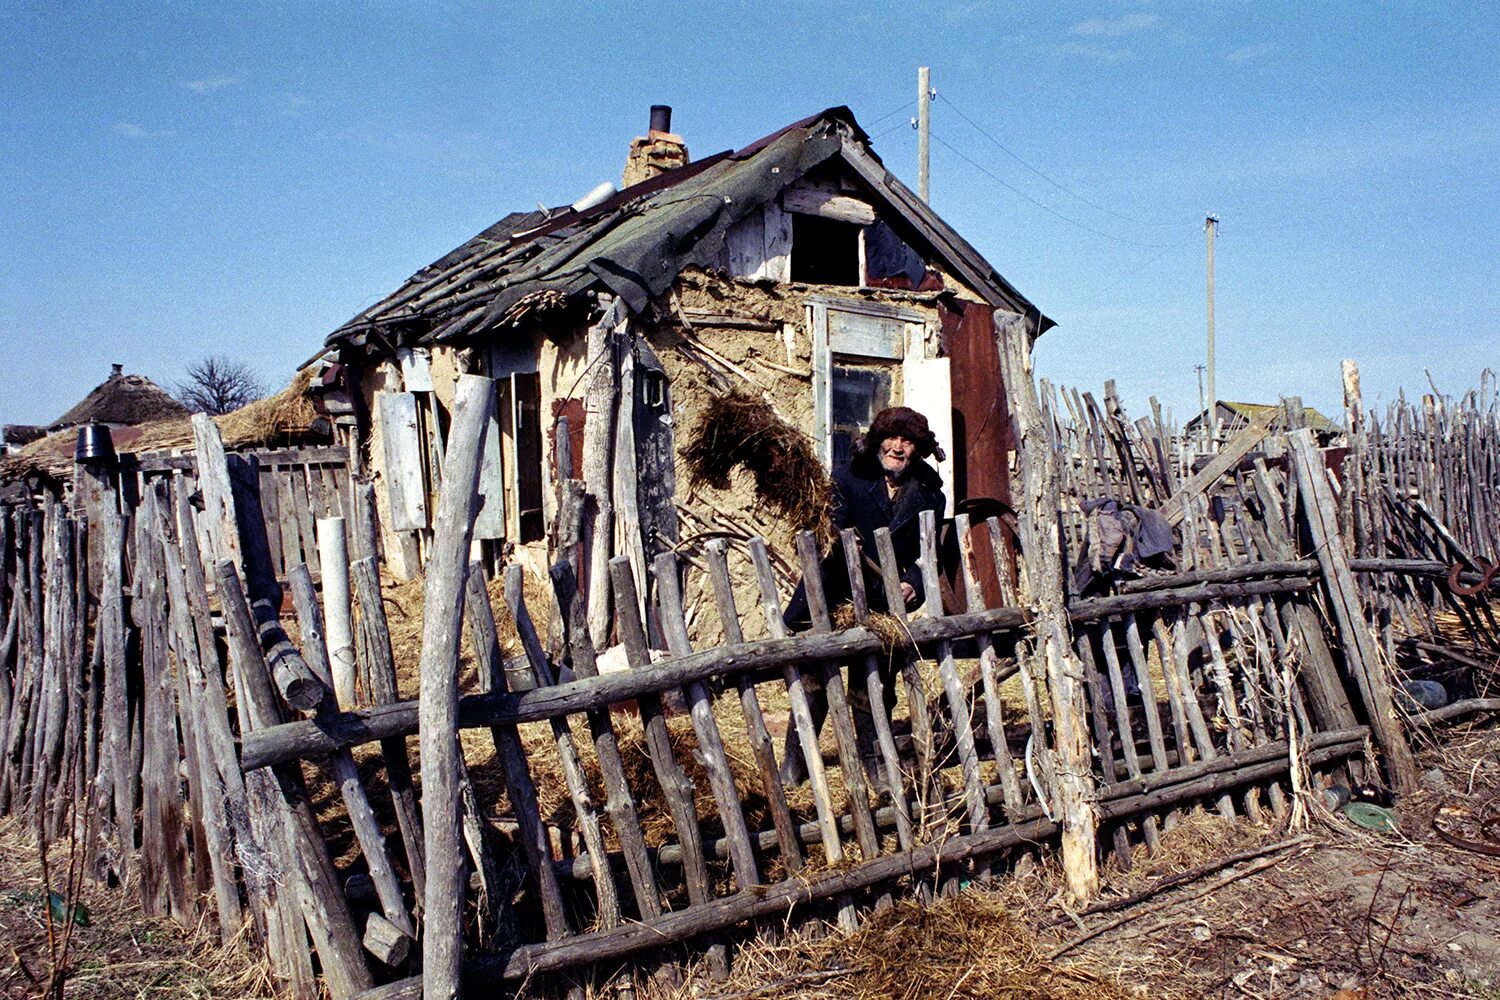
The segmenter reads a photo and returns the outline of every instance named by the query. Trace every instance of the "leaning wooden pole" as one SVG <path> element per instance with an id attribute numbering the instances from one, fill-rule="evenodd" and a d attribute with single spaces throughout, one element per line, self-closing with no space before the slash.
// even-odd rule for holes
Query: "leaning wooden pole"
<path id="1" fill-rule="evenodd" d="M 429 1000 L 446 1000 L 460 996 L 465 879 L 461 830 L 460 748 L 457 741 L 458 669 L 469 553 L 477 502 L 477 487 L 484 434 L 494 405 L 494 381 L 479 376 L 461 375 L 456 386 L 453 422 L 443 466 L 442 488 L 426 570 L 424 593 L 424 624 L 420 665 L 420 755 L 424 802 L 426 875 L 423 944 L 423 995 Z"/>
<path id="2" fill-rule="evenodd" d="M 1098 878 L 1095 857 L 1098 817 L 1086 723 L 1087 713 L 1082 667 L 1074 654 L 1067 607 L 1059 519 L 1059 487 L 1056 455 L 1049 445 L 1029 366 L 1029 341 L 1024 317 L 998 309 L 993 316 L 1006 390 L 1014 416 L 1022 486 L 1017 506 L 1021 542 L 1029 583 L 1036 656 L 1044 666 L 1053 709 L 1055 793 L 1054 811 L 1059 822 L 1067 892 L 1077 902 L 1088 898 L 1097 892 Z"/>
<path id="3" fill-rule="evenodd" d="M 1310 430 L 1302 429 L 1288 435 L 1298 485 L 1302 511 L 1319 565 L 1343 649 L 1347 670 L 1357 684 L 1377 743 L 1386 756 L 1387 771 L 1397 791 L 1409 791 L 1417 785 L 1417 764 L 1397 712 L 1392 692 L 1391 667 L 1383 661 L 1361 603 L 1337 521 L 1337 509 L 1322 458 Z"/>

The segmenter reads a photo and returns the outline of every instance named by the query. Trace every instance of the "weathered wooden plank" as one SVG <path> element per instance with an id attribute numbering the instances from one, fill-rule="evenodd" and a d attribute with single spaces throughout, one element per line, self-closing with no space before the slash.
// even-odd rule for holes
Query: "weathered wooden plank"
<path id="1" fill-rule="evenodd" d="M 514 725 L 491 726 L 491 735 L 497 757 L 500 761 L 513 813 L 519 829 L 521 842 L 537 891 L 548 939 L 555 940 L 568 936 L 571 932 L 555 871 L 548 836 L 540 817 L 534 780 L 531 775 L 519 733 Z M 483 583 L 483 571 L 471 564 L 466 583 L 466 612 L 482 686 L 492 691 L 505 691 L 506 685 L 493 610 Z"/>
<path id="2" fill-rule="evenodd" d="M 179 710 L 183 731 L 197 841 L 203 848 L 202 858 L 195 860 L 195 868 L 206 867 L 211 875 L 221 942 L 226 944 L 236 937 L 244 919 L 233 868 L 233 845 L 223 788 L 218 778 L 209 732 L 193 690 L 203 674 L 198 635 L 194 628 L 183 563 L 183 548 L 175 542 L 166 547 L 164 568 L 178 663 L 176 675 Z M 176 539 L 182 527 L 174 525 L 169 537 Z M 176 473 L 179 491 L 181 473 Z"/>
<path id="3" fill-rule="evenodd" d="M 384 473 L 393 531 L 421 530 L 427 527 L 426 491 L 423 479 L 416 396 L 412 393 L 376 392 L 375 397 L 375 422 L 380 428 L 385 461 Z"/>
<path id="4" fill-rule="evenodd" d="M 498 413 L 493 412 L 486 427 L 479 478 L 481 505 L 475 521 L 474 538 L 488 540 L 506 538 L 505 471 L 502 453 L 502 441 Z"/>
<path id="5" fill-rule="evenodd" d="M 397 678 L 388 626 L 381 594 L 377 563 L 373 557 L 366 556 L 354 562 L 351 568 L 354 577 L 356 598 L 359 604 L 361 628 L 365 636 L 365 648 L 371 658 L 366 672 L 370 682 L 369 696 L 372 706 L 388 706 L 398 704 Z M 423 823 L 414 788 L 404 734 L 394 733 L 381 739 L 381 752 L 416 898 L 421 901 L 425 894 L 425 868 Z"/>
<path id="6" fill-rule="evenodd" d="M 280 793 L 279 816 L 298 876 L 292 890 L 300 896 L 304 918 L 315 943 L 328 985 L 335 998 L 343 998 L 369 988 L 372 981 L 368 969 L 360 957 L 360 942 L 308 796 L 299 765 L 280 765 L 273 771 Z M 242 722 L 252 731 L 276 724 L 281 714 L 270 682 L 270 671 L 256 637 L 256 631 L 237 571 L 229 560 L 221 560 L 217 566 L 217 577 L 230 649 L 244 701 Z"/>
<path id="7" fill-rule="evenodd" d="M 143 906 L 149 914 L 169 912 L 184 928 L 196 924 L 197 912 L 188 867 L 188 852 L 179 779 L 179 748 L 172 668 L 168 658 L 168 631 L 163 544 L 165 489 L 160 485 L 146 490 L 138 524 L 139 583 L 145 588 L 138 606 L 141 617 L 142 641 L 144 759 L 142 775 L 142 878 Z"/>
<path id="8" fill-rule="evenodd" d="M 737 680 L 742 713 L 746 723 L 747 737 L 760 774 L 762 787 L 781 850 L 783 865 L 789 873 L 800 871 L 805 862 L 794 832 L 795 828 L 779 773 L 772 739 L 767 728 L 754 682 L 749 676 L 741 675 Z M 720 538 L 707 543 L 704 551 L 726 644 L 738 644 L 744 641 L 727 562 L 727 540 Z"/>
<path id="9" fill-rule="evenodd" d="M 189 661 L 190 672 L 189 682 L 197 720 L 213 767 L 211 775 L 205 767 L 207 794 L 221 803 L 234 836 L 234 857 L 240 862 L 246 889 L 246 896 L 258 936 L 267 942 L 268 912 L 272 904 L 271 863 L 266 854 L 266 845 L 255 833 L 251 802 L 236 751 L 235 738 L 230 726 L 223 671 L 211 617 L 207 583 L 192 509 L 185 489 L 175 490 L 176 513 L 188 607 L 197 639 L 198 655 L 196 663 Z"/>
<path id="10" fill-rule="evenodd" d="M 1014 817 L 1023 805 L 1022 792 L 1010 752 L 996 672 L 998 658 L 993 636 L 980 637 L 979 662 L 987 730 L 1005 799 L 1007 817 Z M 963 583 L 968 610 L 974 610 L 984 605 L 983 593 L 975 566 L 974 550 L 968 514 L 959 514 L 953 523 L 957 534 Z"/>
<path id="11" fill-rule="evenodd" d="M 843 860 L 843 852 L 837 814 L 833 806 L 815 724 L 813 720 L 803 670 L 804 658 L 798 657 L 782 665 L 790 706 L 791 722 L 796 728 L 814 799 L 820 837 L 827 863 L 833 865 Z M 755 571 L 766 625 L 774 640 L 786 640 L 789 636 L 777 594 L 774 573 L 764 539 L 757 537 L 750 540 L 749 549 Z M 850 901 L 840 901 L 840 924 L 850 929 L 856 926 L 857 918 Z"/>
<path id="12" fill-rule="evenodd" d="M 637 699 L 645 734 L 648 752 L 674 824 L 682 854 L 683 869 L 691 906 L 703 906 L 714 900 L 713 885 L 702 849 L 702 837 L 693 800 L 693 786 L 673 753 L 660 696 L 651 695 Z M 639 611 L 640 599 L 635 588 L 635 578 L 626 556 L 618 556 L 610 560 L 609 569 L 612 584 L 617 632 L 626 651 L 628 662 L 633 671 L 641 671 L 650 665 L 650 655 Z M 724 978 L 728 972 L 727 954 L 723 943 L 712 943 L 706 950 L 706 959 L 715 978 Z"/>
<path id="13" fill-rule="evenodd" d="M 963 776 L 967 817 L 971 831 L 989 828 L 989 816 L 983 800 L 983 783 L 975 745 L 968 697 L 958 673 L 950 641 L 940 639 L 937 644 L 940 680 L 948 703 L 949 717 Z M 924 510 L 919 515 L 920 562 L 927 612 L 932 617 L 940 617 L 942 612 L 941 588 L 937 563 L 937 543 L 936 516 L 932 510 Z"/>
<path id="14" fill-rule="evenodd" d="M 872 206 L 862 199 L 830 189 L 804 185 L 791 187 L 782 192 L 782 202 L 786 212 L 815 216 L 862 226 L 875 222 L 875 212 Z"/>
<path id="15" fill-rule="evenodd" d="M 588 851 L 597 864 L 594 880 L 601 926 L 614 926 L 620 922 L 619 900 L 612 874 L 606 866 L 604 839 L 598 816 L 572 733 L 565 717 L 550 720 L 561 767 Z M 524 599 L 524 572 L 519 565 L 512 564 L 506 568 L 504 584 L 506 600 L 534 677 L 534 686 L 554 686 L 556 678 L 547 659 Z M 474 581 L 475 573 L 471 566 L 470 579 Z"/>
<path id="16" fill-rule="evenodd" d="M 605 806 L 619 838 L 640 917 L 648 921 L 662 913 L 660 892 L 648 855 L 631 789 L 626 778 L 624 765 L 609 709 L 588 712 L 588 721 L 606 794 Z M 571 565 L 564 559 L 552 568 L 553 588 L 559 602 L 566 610 L 563 620 L 575 676 L 585 679 L 598 676 L 595 653 L 588 631 L 586 607 L 576 585 Z M 497 643 L 492 646 L 490 675 L 499 670 L 499 652 Z M 503 688 L 503 681 L 495 680 L 490 685 L 491 689 Z"/>
<path id="17" fill-rule="evenodd" d="M 760 884 L 760 875 L 751 846 L 749 833 L 740 802 L 740 796 L 732 774 L 707 687 L 702 681 L 688 684 L 685 689 L 690 715 L 699 743 L 699 750 L 725 833 L 729 840 L 732 866 L 739 891 L 747 891 Z M 669 652 L 675 657 L 686 656 L 692 653 L 677 576 L 677 557 L 672 553 L 661 553 L 655 559 L 654 572 L 658 597 L 658 609 Z"/>
<path id="18" fill-rule="evenodd" d="M 207 414 L 195 414 L 192 419 L 197 467 L 199 471 L 199 488 L 204 502 L 205 520 L 215 559 L 230 559 L 238 565 L 242 559 L 235 502 L 226 472 L 220 475 L 216 470 L 226 470 L 227 466 L 222 441 L 217 427 Z M 215 470 L 214 474 L 204 475 L 204 469 Z"/>
<path id="19" fill-rule="evenodd" d="M 1208 490 L 1243 459 L 1253 448 L 1268 436 L 1271 424 L 1276 416 L 1276 410 L 1268 408 L 1255 418 L 1251 423 L 1223 445 L 1213 460 L 1184 484 L 1161 509 L 1162 514 L 1173 526 L 1180 522 L 1184 513 L 1184 504 L 1188 499 Z"/>
<path id="20" fill-rule="evenodd" d="M 902 658 L 901 672 L 906 694 L 911 733 L 916 753 L 916 769 L 914 777 L 914 790 L 919 809 L 918 827 L 925 834 L 928 824 L 936 818 L 929 813 L 935 800 L 934 769 L 935 740 L 925 686 L 912 651 L 905 650 L 898 653 Z M 909 622 L 893 545 L 889 529 L 883 527 L 876 530 L 875 537 L 883 590 L 885 594 L 888 613 L 903 623 L 910 633 L 913 622 Z M 942 619 L 927 619 L 934 622 Z"/>
<path id="21" fill-rule="evenodd" d="M 292 467 L 289 471 L 289 484 L 292 497 L 293 509 L 302 543 L 303 557 L 312 572 L 316 575 L 321 575 L 321 561 L 319 557 L 314 512 L 312 507 L 313 497 L 309 492 L 306 467 Z"/>
<path id="22" fill-rule="evenodd" d="M 331 769 L 360 849 L 364 857 L 386 920 L 411 937 L 415 937 L 415 926 L 407 911 L 402 890 L 386 850 L 384 836 L 351 753 L 346 750 L 332 755 Z M 298 622 L 303 653 L 311 669 L 321 678 L 331 676 L 332 666 L 329 661 L 324 629 L 313 582 L 305 564 L 293 568 L 290 581 Z M 326 701 L 321 708 L 325 713 L 336 706 Z"/>
<path id="23" fill-rule="evenodd" d="M 265 529 L 270 551 L 273 569 L 278 579 L 284 578 L 288 564 L 285 557 L 285 543 L 282 537 L 280 504 L 276 466 L 260 463 L 258 467 L 258 491 L 261 501 Z"/>
<path id="24" fill-rule="evenodd" d="M 587 561 L 586 587 L 589 633 L 606 646 L 611 632 L 611 595 L 609 560 L 613 550 L 614 524 L 613 482 L 613 445 L 615 438 L 616 402 L 619 389 L 614 339 L 628 327 L 628 317 L 623 301 L 610 297 L 600 300 L 601 314 L 585 335 L 588 364 L 593 371 L 585 396 L 584 450 L 582 457 L 582 475 L 591 504 L 585 507 L 582 539 Z"/>

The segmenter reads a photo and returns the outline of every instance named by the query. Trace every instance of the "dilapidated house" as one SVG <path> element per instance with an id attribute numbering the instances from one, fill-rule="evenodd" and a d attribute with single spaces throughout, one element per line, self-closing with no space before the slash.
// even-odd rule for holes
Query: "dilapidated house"
<path id="1" fill-rule="evenodd" d="M 357 415 L 357 438 L 376 482 L 387 559 L 398 576 L 418 573 L 433 510 L 447 417 L 458 373 L 478 373 L 498 380 L 497 434 L 481 478 L 486 501 L 475 532 L 493 559 L 505 554 L 540 569 L 561 479 L 599 477 L 601 463 L 613 483 L 617 550 L 648 557 L 666 547 L 687 551 L 701 538 L 761 534 L 785 552 L 790 538 L 745 490 L 691 492 L 676 468 L 677 441 L 714 395 L 736 389 L 764 396 L 787 421 L 809 434 L 825 464 L 839 463 L 879 408 L 905 403 L 926 413 L 949 456 L 938 466 L 950 501 L 1008 497 L 1011 426 L 994 334 L 994 309 L 1021 314 L 1034 337 L 1053 324 L 966 241 L 885 168 L 847 107 L 825 110 L 736 150 L 692 160 L 683 139 L 670 131 L 670 109 L 656 106 L 648 133 L 631 144 L 622 191 L 605 184 L 572 206 L 509 215 L 421 271 L 330 335 Z"/>

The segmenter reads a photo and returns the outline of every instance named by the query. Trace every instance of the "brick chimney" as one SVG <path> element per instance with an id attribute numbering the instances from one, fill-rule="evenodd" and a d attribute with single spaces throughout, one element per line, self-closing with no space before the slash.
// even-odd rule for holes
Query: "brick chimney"
<path id="1" fill-rule="evenodd" d="M 689 161 L 689 153 L 682 137 L 671 132 L 671 107 L 664 105 L 651 105 L 650 124 L 646 137 L 636 137 L 631 144 L 623 177 L 623 187 L 629 187 L 665 172 L 686 165 Z"/>

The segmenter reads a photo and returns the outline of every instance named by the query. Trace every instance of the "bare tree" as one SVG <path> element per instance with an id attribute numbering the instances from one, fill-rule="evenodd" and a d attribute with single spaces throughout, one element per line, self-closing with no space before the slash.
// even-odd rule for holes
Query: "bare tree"
<path id="1" fill-rule="evenodd" d="M 266 386 L 254 370 L 245 363 L 232 360 L 222 355 L 211 355 L 188 366 L 186 379 L 178 383 L 175 393 L 180 402 L 192 411 L 220 415 L 240 408 L 266 395 Z"/>

